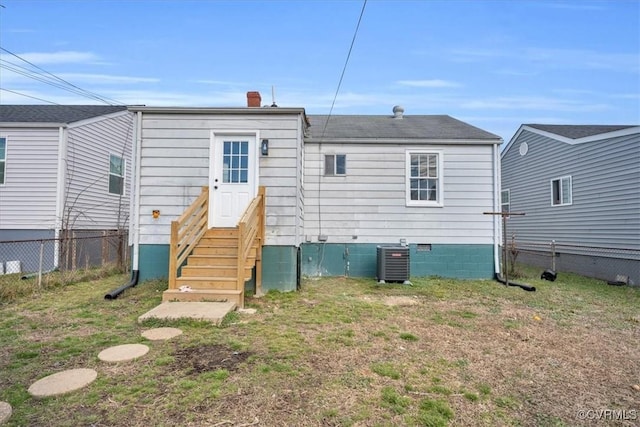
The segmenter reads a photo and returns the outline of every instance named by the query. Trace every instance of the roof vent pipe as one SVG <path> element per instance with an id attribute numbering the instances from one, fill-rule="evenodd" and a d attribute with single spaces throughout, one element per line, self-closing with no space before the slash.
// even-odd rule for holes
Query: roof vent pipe
<path id="1" fill-rule="evenodd" d="M 401 119 L 403 118 L 404 108 L 401 106 L 397 105 L 393 107 L 394 120 L 395 119 Z"/>

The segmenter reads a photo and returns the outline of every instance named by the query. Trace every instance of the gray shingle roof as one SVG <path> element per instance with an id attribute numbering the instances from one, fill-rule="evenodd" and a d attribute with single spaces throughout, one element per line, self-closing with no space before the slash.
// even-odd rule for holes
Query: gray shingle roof
<path id="1" fill-rule="evenodd" d="M 75 105 L 0 105 L 0 122 L 27 123 L 71 123 L 91 118 L 126 110 L 126 106 Z"/>
<path id="2" fill-rule="evenodd" d="M 525 125 L 539 130 L 548 132 L 568 138 L 572 139 L 576 139 L 625 129 L 638 126 L 630 125 L 556 125 L 534 124 L 527 124 Z"/>
<path id="3" fill-rule="evenodd" d="M 404 140 L 419 139 L 454 140 L 485 140 L 490 141 L 501 140 L 498 136 L 446 115 L 404 115 L 402 119 L 397 119 L 390 115 L 331 115 L 325 130 L 328 115 L 308 115 L 310 126 L 309 132 L 312 140 L 339 139 L 366 139 L 370 141 L 378 139 L 400 139 Z"/>

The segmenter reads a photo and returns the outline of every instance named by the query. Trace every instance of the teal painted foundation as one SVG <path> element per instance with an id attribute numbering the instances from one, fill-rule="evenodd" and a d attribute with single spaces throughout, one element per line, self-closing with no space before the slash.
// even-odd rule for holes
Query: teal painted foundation
<path id="1" fill-rule="evenodd" d="M 436 276 L 463 279 L 492 279 L 494 274 L 493 245 L 439 245 L 433 244 L 428 251 L 409 244 L 411 277 L 423 277 Z M 375 278 L 377 273 L 377 244 L 331 244 L 305 243 L 300 246 L 300 271 L 303 276 L 313 277 L 328 276 L 366 277 Z M 262 256 L 262 288 L 265 293 L 270 290 L 285 291 L 293 291 L 297 289 L 298 279 L 298 248 L 294 246 L 264 246 Z M 169 245 L 139 245 L 139 280 L 166 279 L 168 275 L 169 255 Z M 253 278 L 246 286 L 247 293 L 255 290 L 255 282 Z"/>
<path id="2" fill-rule="evenodd" d="M 262 289 L 264 293 L 270 290 L 285 291 L 296 291 L 298 280 L 297 268 L 298 248 L 294 246 L 264 246 L 262 250 Z"/>
<path id="3" fill-rule="evenodd" d="M 447 244 L 439 245 L 433 244 L 428 251 L 423 245 L 420 249 L 415 245 L 409 245 L 410 251 L 410 269 L 411 277 L 421 277 L 436 276 L 463 279 L 491 279 L 494 273 L 493 245 L 455 245 Z M 306 243 L 301 246 L 301 271 L 303 276 L 315 277 L 322 276 L 377 277 L 377 244 L 332 244 Z"/>
<path id="4" fill-rule="evenodd" d="M 293 246 L 264 246 L 262 255 L 263 264 L 262 288 L 264 292 L 271 290 L 286 291 L 297 290 L 297 248 Z M 139 245 L 139 281 L 158 279 L 167 279 L 169 262 L 169 245 Z M 255 271 L 254 276 L 245 286 L 247 292 L 255 292 Z"/>
<path id="5" fill-rule="evenodd" d="M 170 248 L 168 244 L 164 245 L 157 245 L 141 244 L 139 247 L 138 267 L 139 273 L 139 281 L 158 279 L 167 279 L 168 275 L 169 257 Z"/>

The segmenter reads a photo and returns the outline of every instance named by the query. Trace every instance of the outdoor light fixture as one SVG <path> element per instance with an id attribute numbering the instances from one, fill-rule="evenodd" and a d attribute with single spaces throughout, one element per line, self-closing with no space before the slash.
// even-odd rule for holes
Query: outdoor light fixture
<path id="1" fill-rule="evenodd" d="M 262 139 L 261 144 L 261 154 L 264 156 L 268 156 L 269 146 L 269 140 L 267 139 Z"/>

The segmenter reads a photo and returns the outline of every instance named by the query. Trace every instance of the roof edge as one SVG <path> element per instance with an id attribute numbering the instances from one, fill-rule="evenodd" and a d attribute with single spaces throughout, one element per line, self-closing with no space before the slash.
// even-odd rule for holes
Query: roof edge
<path id="1" fill-rule="evenodd" d="M 640 126 L 630 126 L 627 128 L 614 131 L 600 133 L 598 134 L 574 139 L 559 135 L 555 133 L 534 128 L 526 124 L 522 124 L 513 136 L 505 146 L 501 153 L 501 157 L 503 157 L 524 130 L 543 136 L 571 145 L 575 145 L 612 138 L 640 133 Z"/>
<path id="2" fill-rule="evenodd" d="M 451 145 L 499 145 L 503 143 L 502 137 L 479 139 L 454 139 L 402 138 L 343 138 L 337 139 L 305 138 L 304 143 L 331 144 L 382 144 L 405 145 L 432 144 Z"/>

